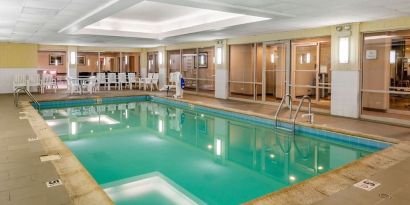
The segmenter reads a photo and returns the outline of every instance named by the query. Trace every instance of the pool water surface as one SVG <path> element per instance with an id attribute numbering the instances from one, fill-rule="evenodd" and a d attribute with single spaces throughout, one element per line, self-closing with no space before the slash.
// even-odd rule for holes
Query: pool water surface
<path id="1" fill-rule="evenodd" d="M 73 107 L 58 106 L 42 109 L 41 113 L 46 122 L 60 137 L 94 178 L 105 190 L 115 203 L 120 205 L 137 204 L 217 204 L 226 205 L 243 203 L 289 186 L 339 167 L 387 147 L 384 143 L 348 136 L 336 136 L 332 133 L 323 134 L 319 129 L 307 133 L 305 128 L 293 133 L 283 129 L 275 129 L 267 124 L 260 123 L 256 120 L 247 120 L 240 116 L 219 114 L 215 111 L 207 111 L 203 109 L 193 109 L 190 105 L 176 106 L 162 102 L 148 100 L 144 101 L 81 106 L 77 104 Z M 344 137 L 350 140 L 339 140 Z"/>

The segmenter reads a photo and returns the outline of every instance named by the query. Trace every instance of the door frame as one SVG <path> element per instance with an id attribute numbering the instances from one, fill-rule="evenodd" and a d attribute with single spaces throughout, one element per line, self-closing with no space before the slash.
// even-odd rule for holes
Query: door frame
<path id="1" fill-rule="evenodd" d="M 290 82 L 291 56 L 291 41 L 289 40 L 279 40 L 277 41 L 271 41 L 263 42 L 262 57 L 262 102 L 266 102 L 266 61 L 267 55 L 266 57 L 267 51 L 267 46 L 270 45 L 283 44 L 283 45 L 285 49 L 285 83 L 285 94 L 289 94 L 290 92 Z"/>

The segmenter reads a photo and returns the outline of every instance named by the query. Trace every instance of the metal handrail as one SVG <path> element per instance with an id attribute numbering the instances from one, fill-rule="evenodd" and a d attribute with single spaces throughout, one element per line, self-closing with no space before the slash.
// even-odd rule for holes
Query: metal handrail
<path id="1" fill-rule="evenodd" d="M 16 107 L 18 106 L 19 98 L 19 93 L 22 91 L 24 91 L 29 97 L 36 105 L 37 109 L 40 110 L 40 105 L 39 103 L 31 93 L 30 91 L 29 91 L 25 88 L 19 87 L 21 88 L 17 88 L 14 92 L 14 103 Z"/>
<path id="2" fill-rule="evenodd" d="M 275 127 L 277 127 L 277 118 L 281 109 L 283 104 L 288 97 L 289 99 L 289 111 L 290 109 L 289 119 L 291 119 L 292 115 L 292 98 L 290 94 L 286 94 L 282 99 L 278 108 L 276 112 L 274 117 L 275 121 Z"/>
<path id="3" fill-rule="evenodd" d="M 302 105 L 303 105 L 304 100 L 307 99 L 308 101 L 308 111 L 309 119 L 309 123 L 312 123 L 312 119 L 311 104 L 311 98 L 309 96 L 305 95 L 306 96 L 303 96 L 296 111 L 292 121 L 293 125 L 293 130 L 295 130 L 295 122 Z"/>

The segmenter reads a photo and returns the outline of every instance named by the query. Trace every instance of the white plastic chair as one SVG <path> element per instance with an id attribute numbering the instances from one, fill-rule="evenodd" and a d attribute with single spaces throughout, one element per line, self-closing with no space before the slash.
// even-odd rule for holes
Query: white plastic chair
<path id="1" fill-rule="evenodd" d="M 77 93 L 81 94 L 81 86 L 78 79 L 73 78 L 69 77 L 67 78 L 68 86 L 69 87 L 67 87 L 70 94 Z"/>
<path id="2" fill-rule="evenodd" d="M 28 74 L 27 90 L 30 90 L 31 86 L 32 87 L 38 88 L 41 87 L 41 81 L 40 74 L 30 74 L 29 76 Z"/>
<path id="3" fill-rule="evenodd" d="M 97 85 L 96 90 L 98 91 L 100 90 L 100 86 L 103 85 L 104 85 L 105 88 L 107 85 L 106 74 L 104 73 L 97 73 L 96 75 Z"/>
<path id="4" fill-rule="evenodd" d="M 154 86 L 156 90 L 160 89 L 158 87 L 159 77 L 159 73 L 154 73 L 153 77 L 151 81 L 150 86 L 151 92 L 153 89 Z"/>
<path id="5" fill-rule="evenodd" d="M 146 90 L 147 85 L 150 86 L 153 78 L 154 73 L 148 73 L 148 76 L 147 77 L 142 79 L 142 83 L 144 87 L 144 90 Z"/>
<path id="6" fill-rule="evenodd" d="M 54 89 L 55 94 L 56 93 L 57 87 L 57 83 L 55 79 L 54 80 L 53 75 L 49 74 L 44 74 L 42 75 L 41 84 L 41 93 L 44 93 L 46 88 L 47 89 L 50 88 L 50 89 Z"/>
<path id="7" fill-rule="evenodd" d="M 108 86 L 108 90 L 110 90 L 111 84 L 114 84 L 116 89 L 118 84 L 116 77 L 116 73 L 108 73 L 108 77 L 107 82 Z"/>
<path id="8" fill-rule="evenodd" d="M 91 94 L 96 91 L 96 86 L 97 80 L 95 76 L 93 76 L 89 78 L 88 82 L 83 85 L 82 84 L 82 89 L 83 87 L 84 91 L 89 92 L 89 94 Z"/>
<path id="9" fill-rule="evenodd" d="M 132 90 L 134 85 L 138 84 L 137 83 L 136 74 L 134 73 L 128 73 L 128 79 L 129 89 Z"/>
<path id="10" fill-rule="evenodd" d="M 127 85 L 125 84 L 127 84 L 126 73 L 120 73 L 119 72 L 118 77 L 119 90 L 122 90 L 123 84 Z"/>
<path id="11" fill-rule="evenodd" d="M 24 87 L 25 89 L 27 86 L 27 76 L 25 75 L 15 75 L 13 81 L 13 91 L 14 91 L 18 88 Z"/>
<path id="12" fill-rule="evenodd" d="M 172 89 L 176 88 L 176 82 L 180 74 L 179 72 L 172 72 L 171 74 L 170 72 L 169 79 L 169 84 L 165 85 L 160 89 L 158 90 L 163 91 L 168 91 Z"/>

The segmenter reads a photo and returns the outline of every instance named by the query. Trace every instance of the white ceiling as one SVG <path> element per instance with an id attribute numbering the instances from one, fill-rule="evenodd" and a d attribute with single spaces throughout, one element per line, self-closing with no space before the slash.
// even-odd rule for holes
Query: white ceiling
<path id="1" fill-rule="evenodd" d="M 136 47 L 147 47 L 193 41 L 201 41 L 235 37 L 239 36 L 309 28 L 351 22 L 357 22 L 404 16 L 410 16 L 410 0 L 404 0 L 261 0 L 149 0 L 151 1 L 178 5 L 177 10 L 166 8 L 153 4 L 150 9 L 136 10 L 131 9 L 142 0 L 13 0 L 0 0 L 0 41 L 21 42 L 67 45 L 111 46 Z M 175 36 L 162 39 L 153 39 L 137 37 L 125 37 L 130 35 L 97 35 L 73 34 L 88 26 L 107 18 L 124 21 L 128 20 L 146 22 L 162 22 L 168 19 L 177 18 L 182 14 L 187 15 L 196 14 L 195 9 L 187 9 L 186 7 L 268 18 L 270 20 L 225 27 L 216 29 L 212 27 L 208 29 L 186 31 Z"/>

